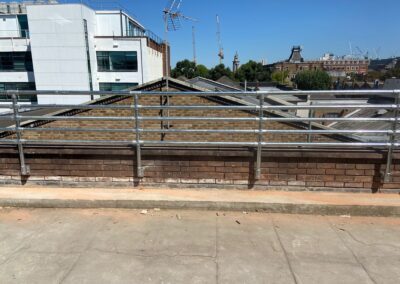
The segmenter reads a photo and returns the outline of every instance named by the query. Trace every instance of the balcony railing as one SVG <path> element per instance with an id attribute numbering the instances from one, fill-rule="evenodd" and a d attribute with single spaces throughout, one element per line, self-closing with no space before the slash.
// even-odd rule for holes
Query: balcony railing
<path id="1" fill-rule="evenodd" d="M 138 176 L 143 177 L 143 169 L 141 165 L 141 149 L 148 146 L 217 147 L 245 147 L 253 150 L 257 153 L 255 163 L 256 180 L 260 176 L 261 152 L 276 147 L 319 150 L 325 148 L 346 148 L 379 151 L 387 154 L 385 180 L 390 180 L 391 174 L 393 152 L 400 147 L 399 133 L 400 90 L 388 91 L 373 91 L 345 91 L 213 92 L 153 92 L 131 91 L 109 92 L 49 91 L 12 91 L 0 92 L 0 95 L 9 95 L 13 99 L 7 104 L 0 105 L 0 109 L 10 109 L 12 114 L 0 116 L 0 121 L 8 121 L 8 126 L 0 128 L 3 133 L 0 143 L 17 145 L 19 150 L 22 174 L 29 174 L 29 168 L 25 163 L 23 147 L 27 145 L 82 145 L 135 146 Z M 88 100 L 93 96 L 106 96 L 89 104 L 74 105 L 70 104 L 36 104 L 27 106 L 18 100 L 22 96 L 87 96 Z M 305 99 L 306 104 L 292 104 L 282 99 L 286 96 L 294 96 Z M 42 109 L 42 115 L 30 115 L 28 111 L 34 109 Z M 45 133 L 56 134 L 52 136 L 33 135 L 37 138 L 30 137 L 30 133 Z M 332 115 L 332 110 L 341 116 Z M 332 104 L 333 98 L 337 103 Z M 119 104 L 112 104 L 117 100 Z"/>

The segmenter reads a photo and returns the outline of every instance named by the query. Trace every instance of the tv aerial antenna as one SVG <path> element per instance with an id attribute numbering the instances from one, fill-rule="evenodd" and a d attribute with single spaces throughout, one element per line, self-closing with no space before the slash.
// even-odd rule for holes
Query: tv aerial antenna
<path id="1" fill-rule="evenodd" d="M 199 20 L 187 16 L 180 12 L 180 8 L 182 4 L 182 0 L 170 0 L 167 6 L 163 11 L 164 15 L 165 34 L 166 48 L 166 87 L 168 92 L 169 84 L 168 80 L 169 78 L 169 52 L 168 33 L 171 31 L 178 31 L 181 27 L 181 20 L 185 20 L 195 22 Z M 196 61 L 195 40 L 195 32 L 194 28 L 192 29 L 193 43 L 194 61 Z"/>

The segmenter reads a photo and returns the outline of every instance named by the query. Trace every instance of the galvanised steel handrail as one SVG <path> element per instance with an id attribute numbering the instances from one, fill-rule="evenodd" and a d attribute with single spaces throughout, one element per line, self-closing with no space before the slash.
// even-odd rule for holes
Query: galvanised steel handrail
<path id="1" fill-rule="evenodd" d="M 344 91 L 285 91 L 255 92 L 153 92 L 131 91 L 105 92 L 75 91 L 5 91 L 0 94 L 11 96 L 11 103 L 0 104 L 0 109 L 12 109 L 12 114 L 0 115 L 0 121 L 11 121 L 12 126 L 0 127 L 0 131 L 15 135 L 15 139 L 0 139 L 0 144 L 14 144 L 18 146 L 22 175 L 29 175 L 29 167 L 25 164 L 24 145 L 46 145 L 50 144 L 59 145 L 120 145 L 136 147 L 137 170 L 138 178 L 144 175 L 141 160 L 141 147 L 146 146 L 197 146 L 234 147 L 238 146 L 255 148 L 257 154 L 255 164 L 255 178 L 259 180 L 263 148 L 269 147 L 299 147 L 303 148 L 328 147 L 338 147 L 364 149 L 374 148 L 387 150 L 387 157 L 385 173 L 385 181 L 390 181 L 391 173 L 393 152 L 400 144 L 396 139 L 396 135 L 400 134 L 399 128 L 400 90 L 348 90 Z M 103 95 L 131 98 L 133 102 L 128 105 L 103 104 L 99 101 L 89 104 L 76 105 L 72 104 L 20 104 L 17 99 L 19 95 L 29 96 L 46 95 L 97 96 Z M 142 140 L 140 135 L 145 133 L 178 134 L 200 133 L 205 134 L 215 133 L 228 134 L 254 134 L 257 138 L 253 141 L 191 141 Z M 23 132 L 71 132 L 120 133 L 135 134 L 135 140 L 90 140 L 80 139 L 76 140 L 58 139 L 23 139 Z M 258 126 L 253 129 L 242 129 L 228 128 L 224 129 L 170 128 L 151 128 L 144 125 L 145 121 L 158 121 L 223 122 L 254 122 Z M 299 117 L 283 111 L 296 110 L 333 110 L 331 109 L 368 110 L 374 110 L 385 109 L 393 112 L 393 116 L 385 117 Z M 214 99 L 218 97 L 224 98 L 225 105 L 156 105 L 140 105 L 140 98 L 156 96 L 174 96 L 187 97 L 194 96 Z M 188 111 L 207 110 L 229 110 L 244 111 L 253 115 L 253 117 L 184 116 L 151 116 L 141 115 L 141 110 L 184 110 Z M 33 121 L 99 121 L 134 122 L 134 128 L 83 127 L 25 127 L 25 123 Z M 386 129 L 336 129 L 317 122 L 351 122 L 355 123 L 366 122 L 386 123 L 390 126 Z M 66 116 L 65 111 L 74 110 L 81 111 L 106 109 L 118 110 L 130 110 L 132 114 L 127 116 Z M 266 104 L 267 101 L 288 94 L 293 96 L 304 96 L 310 98 L 316 96 L 323 101 L 318 104 L 298 105 L 287 103 Z M 323 103 L 332 96 L 365 97 L 385 97 L 385 103 L 359 103 L 342 101 L 338 104 Z M 306 142 L 299 141 L 295 142 L 281 141 L 277 142 L 269 142 L 263 141 L 263 134 L 306 134 L 308 138 Z M 277 122 L 299 124 L 304 124 L 304 129 L 270 129 L 264 126 L 270 122 Z M 312 135 L 345 135 L 345 139 L 340 139 L 335 142 L 314 142 L 310 139 Z M 363 134 L 374 134 L 382 136 L 382 140 L 361 142 L 354 137 Z M 22 110 L 38 110 L 40 109 L 49 110 L 43 115 L 27 115 Z M 233 103 L 228 104 L 225 99 L 232 99 Z"/>

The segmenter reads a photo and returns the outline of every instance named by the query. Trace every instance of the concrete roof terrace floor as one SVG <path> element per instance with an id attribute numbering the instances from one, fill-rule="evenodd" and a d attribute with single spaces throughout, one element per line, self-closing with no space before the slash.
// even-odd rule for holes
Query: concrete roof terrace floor
<path id="1" fill-rule="evenodd" d="M 258 211 L 276 213 L 312 214 L 323 215 L 341 215 L 380 216 L 393 216 L 400 217 L 400 194 L 374 194 L 327 192 L 297 192 L 275 191 L 230 190 L 198 189 L 165 189 L 143 188 L 136 189 L 104 188 L 60 188 L 29 186 L 19 187 L 2 186 L 0 190 L 0 207 L 64 208 L 120 208 L 143 209 L 155 208 L 172 209 L 191 209 L 241 211 Z"/>

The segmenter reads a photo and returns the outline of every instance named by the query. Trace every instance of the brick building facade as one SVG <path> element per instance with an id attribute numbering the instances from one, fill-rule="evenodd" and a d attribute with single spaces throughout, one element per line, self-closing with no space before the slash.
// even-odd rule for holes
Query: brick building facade
<path id="1" fill-rule="evenodd" d="M 295 77 L 298 72 L 308 70 L 323 70 L 331 74 L 334 78 L 339 74 L 345 74 L 343 75 L 354 74 L 366 74 L 368 71 L 368 67 L 370 62 L 368 59 L 350 58 L 338 58 L 331 55 L 329 56 L 325 56 L 318 60 L 304 60 L 301 54 L 302 49 L 298 46 L 294 46 L 292 50 L 291 54 L 288 60 L 279 62 L 272 64 L 266 66 L 273 71 L 284 71 L 288 72 L 288 76 L 291 80 Z"/>

